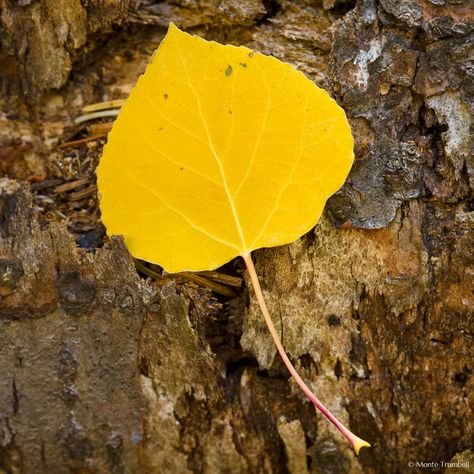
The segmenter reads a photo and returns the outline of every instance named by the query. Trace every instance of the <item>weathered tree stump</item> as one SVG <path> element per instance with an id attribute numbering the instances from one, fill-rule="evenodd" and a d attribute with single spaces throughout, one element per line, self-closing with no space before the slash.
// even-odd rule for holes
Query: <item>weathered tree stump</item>
<path id="1" fill-rule="evenodd" d="M 143 2 L 134 6 L 124 3 L 23 1 L 2 3 L 0 9 L 0 171 L 8 177 L 0 181 L 0 473 L 188 473 L 372 473 L 424 471 L 422 462 L 437 462 L 436 472 L 468 472 L 474 467 L 473 448 L 474 262 L 473 57 L 474 11 L 469 1 L 264 1 Z M 356 458 L 342 438 L 316 412 L 290 379 L 276 353 L 251 293 L 243 289 L 235 299 L 226 298 L 181 279 L 150 280 L 139 274 L 120 237 L 105 240 L 99 222 L 93 172 L 103 143 L 90 142 L 59 149 L 57 144 L 84 137 L 89 129 L 72 124 L 84 104 L 126 96 L 171 21 L 210 39 L 246 45 L 290 62 L 332 93 L 347 112 L 356 140 L 356 162 L 346 185 L 329 203 L 324 217 L 315 229 L 292 245 L 255 252 L 256 265 L 270 310 L 288 353 L 306 381 L 330 408 L 373 446 Z M 242 272 L 239 261 L 222 271 Z M 442 464 L 457 461 L 461 471 Z"/>

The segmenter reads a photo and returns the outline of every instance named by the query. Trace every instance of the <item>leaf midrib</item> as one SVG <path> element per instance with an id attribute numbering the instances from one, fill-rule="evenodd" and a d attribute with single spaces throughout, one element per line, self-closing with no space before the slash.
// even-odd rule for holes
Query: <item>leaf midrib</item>
<path id="1" fill-rule="evenodd" d="M 217 153 L 203 112 L 200 98 L 193 86 L 188 73 L 187 66 L 181 51 L 179 43 L 175 41 L 177 51 L 183 67 L 187 82 L 194 97 L 198 108 L 198 112 L 202 122 L 208 141 L 211 152 L 217 162 L 220 172 L 224 190 L 230 205 L 234 220 L 242 245 L 242 256 L 247 255 L 248 252 L 239 218 L 236 210 L 234 201 L 230 192 L 224 168 L 218 154 Z"/>

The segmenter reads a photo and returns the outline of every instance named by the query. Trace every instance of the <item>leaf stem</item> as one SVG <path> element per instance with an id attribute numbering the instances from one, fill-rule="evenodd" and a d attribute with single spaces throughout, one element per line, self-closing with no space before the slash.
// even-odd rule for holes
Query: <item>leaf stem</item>
<path id="1" fill-rule="evenodd" d="M 299 375 L 289 359 L 278 336 L 277 332 L 272 321 L 264 299 L 260 285 L 250 253 L 246 253 L 243 257 L 247 267 L 254 291 L 265 321 L 277 349 L 285 365 L 296 382 L 309 399 L 315 406 L 342 434 L 346 438 L 353 448 L 357 455 L 362 447 L 369 447 L 370 444 L 358 437 L 349 430 L 319 401 Z"/>

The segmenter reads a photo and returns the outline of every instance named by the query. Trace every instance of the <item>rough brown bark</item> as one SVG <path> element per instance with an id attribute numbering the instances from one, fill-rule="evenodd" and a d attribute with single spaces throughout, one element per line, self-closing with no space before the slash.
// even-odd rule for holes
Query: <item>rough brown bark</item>
<path id="1" fill-rule="evenodd" d="M 417 472 L 408 462 L 438 462 L 437 472 L 451 459 L 474 464 L 472 419 L 474 323 L 473 194 L 474 12 L 469 0 L 337 1 L 263 1 L 142 2 L 135 7 L 126 2 L 3 2 L 0 7 L 1 62 L 0 170 L 12 179 L 0 180 L 0 473 L 87 472 L 240 473 L 282 472 L 298 473 Z M 101 142 L 60 150 L 57 143 L 82 137 L 86 130 L 71 123 L 83 104 L 126 96 L 171 20 L 207 38 L 247 45 L 290 62 L 332 93 L 347 111 L 356 139 L 356 162 L 346 185 L 328 204 L 327 213 L 315 230 L 290 246 L 256 252 L 255 259 L 269 307 L 291 359 L 321 399 L 358 434 L 374 445 L 356 458 L 339 435 L 318 416 L 291 381 L 277 357 L 251 292 L 229 299 L 179 279 L 153 281 L 139 276 L 120 238 L 104 243 L 92 186 Z M 55 186 L 82 178 L 85 183 L 71 191 L 54 192 Z M 239 261 L 222 271 L 242 272 Z"/>
<path id="2" fill-rule="evenodd" d="M 78 253 L 74 239 L 64 227 L 56 225 L 44 227 L 36 219 L 29 194 L 16 182 L 4 179 L 0 181 L 1 205 L 1 222 L 2 314 L 0 330 L 0 365 L 2 373 L 0 380 L 0 468 L 5 472 L 69 472 L 86 468 L 88 472 L 137 472 L 138 466 L 137 445 L 141 438 L 141 416 L 143 399 L 139 389 L 136 368 L 139 335 L 144 313 L 139 290 L 140 283 L 127 252 L 120 240 L 114 240 L 109 247 L 92 256 Z"/>

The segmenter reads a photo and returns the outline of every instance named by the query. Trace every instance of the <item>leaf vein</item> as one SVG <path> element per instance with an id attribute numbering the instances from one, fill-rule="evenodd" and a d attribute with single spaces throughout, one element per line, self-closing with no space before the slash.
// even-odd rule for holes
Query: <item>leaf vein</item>
<path id="1" fill-rule="evenodd" d="M 223 165 L 215 149 L 212 138 L 210 134 L 207 122 L 203 112 L 200 98 L 193 86 L 188 74 L 187 66 L 184 60 L 179 43 L 176 40 L 176 49 L 180 58 L 189 87 L 195 99 L 197 105 L 200 118 L 208 140 L 211 151 L 218 165 L 221 174 L 224 189 L 230 205 L 237 230 L 241 240 L 243 253 L 247 253 L 247 249 L 239 218 L 235 208 L 235 204 L 230 193 Z"/>
<path id="2" fill-rule="evenodd" d="M 288 187 L 291 184 L 295 171 L 303 153 L 303 140 L 301 140 L 300 148 L 298 156 L 293 165 L 288 179 L 284 186 L 280 190 L 277 196 L 274 207 L 269 214 L 262 227 L 261 230 L 257 236 L 253 241 L 250 247 L 251 250 L 254 245 L 260 238 L 263 234 L 278 208 L 282 196 L 284 192 Z M 304 136 L 307 124 L 307 111 L 306 113 L 307 98 L 305 98 L 304 114 L 303 135 Z"/>
<path id="3" fill-rule="evenodd" d="M 166 154 L 161 151 L 150 141 L 148 141 L 140 127 L 136 124 L 135 120 L 132 115 L 132 117 L 135 126 L 143 141 L 151 147 L 153 151 L 164 158 L 171 163 L 181 168 L 182 167 L 191 172 L 197 175 L 219 187 L 222 188 L 222 184 L 197 170 L 194 169 L 183 163 L 174 160 Z"/>
<path id="4" fill-rule="evenodd" d="M 222 244 L 240 251 L 238 247 L 231 243 L 212 234 L 199 226 L 193 222 L 191 220 L 186 214 L 171 205 L 153 189 L 148 186 L 135 178 L 134 176 L 128 174 L 122 166 L 118 166 L 123 173 L 125 177 L 131 180 L 140 187 L 146 190 L 166 206 L 166 207 L 179 216 L 191 227 L 201 233 L 205 235 L 211 239 L 216 241 Z"/>
<path id="5" fill-rule="evenodd" d="M 264 134 L 270 110 L 270 95 L 268 91 L 268 86 L 266 80 L 266 76 L 265 74 L 264 79 L 265 88 L 267 93 L 266 98 L 266 107 L 261 129 L 256 141 L 249 164 L 248 163 L 247 169 L 234 194 L 232 199 L 236 199 L 242 187 L 247 180 L 253 167 L 256 155 L 258 150 L 260 146 L 261 140 Z"/>

